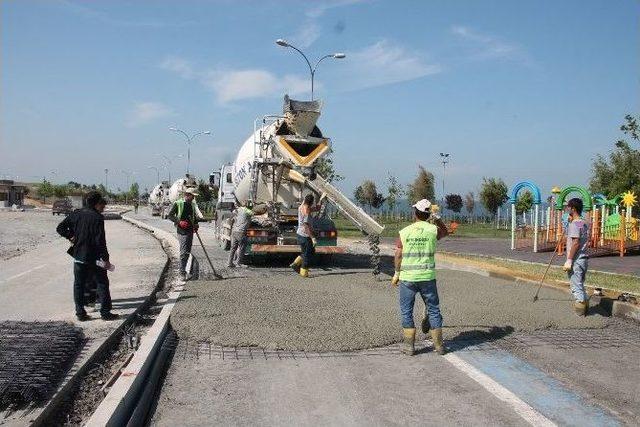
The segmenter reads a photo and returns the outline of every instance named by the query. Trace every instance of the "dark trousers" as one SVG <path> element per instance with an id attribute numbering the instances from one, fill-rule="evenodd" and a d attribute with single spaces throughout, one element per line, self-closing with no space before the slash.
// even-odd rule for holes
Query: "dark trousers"
<path id="1" fill-rule="evenodd" d="M 77 315 L 86 314 L 84 307 L 85 303 L 85 287 L 93 281 L 96 285 L 96 289 L 98 300 L 101 305 L 100 314 L 105 314 L 110 312 L 112 307 L 107 271 L 95 265 L 89 264 L 74 263 L 74 294 L 75 310 Z"/>
<path id="2" fill-rule="evenodd" d="M 308 269 L 312 262 L 312 259 L 315 253 L 315 250 L 312 239 L 309 237 L 304 237 L 297 234 L 297 241 L 301 248 L 301 253 L 302 261 L 301 268 Z"/>

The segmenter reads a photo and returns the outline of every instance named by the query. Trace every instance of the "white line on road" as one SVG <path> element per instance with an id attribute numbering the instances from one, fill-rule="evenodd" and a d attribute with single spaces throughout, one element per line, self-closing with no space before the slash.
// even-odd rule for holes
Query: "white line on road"
<path id="1" fill-rule="evenodd" d="M 556 426 L 556 424 L 519 398 L 513 393 L 453 353 L 449 353 L 444 356 L 445 359 L 459 370 L 471 378 L 496 397 L 511 406 L 515 411 L 519 415 L 530 424 L 534 426 Z"/>
<path id="2" fill-rule="evenodd" d="M 9 281 L 25 275 L 39 269 L 45 268 L 46 264 L 42 264 L 42 265 L 37 266 L 28 270 L 22 272 L 13 276 L 12 276 L 0 281 L 7 282 Z"/>

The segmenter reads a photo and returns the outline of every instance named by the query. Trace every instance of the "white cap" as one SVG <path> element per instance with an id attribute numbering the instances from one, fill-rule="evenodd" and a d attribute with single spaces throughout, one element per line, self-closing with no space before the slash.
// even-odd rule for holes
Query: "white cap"
<path id="1" fill-rule="evenodd" d="M 188 193 L 193 195 L 195 196 L 199 195 L 196 188 L 186 188 L 184 191 L 184 193 Z"/>
<path id="2" fill-rule="evenodd" d="M 412 206 L 418 210 L 418 211 L 426 213 L 430 212 L 431 205 L 432 205 L 430 201 L 426 199 L 422 199 L 416 203 Z"/>

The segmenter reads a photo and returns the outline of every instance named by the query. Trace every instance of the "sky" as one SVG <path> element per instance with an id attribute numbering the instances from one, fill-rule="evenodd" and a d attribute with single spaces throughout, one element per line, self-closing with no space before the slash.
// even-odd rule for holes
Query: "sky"
<path id="1" fill-rule="evenodd" d="M 308 66 L 296 51 L 274 44 L 279 37 L 304 51 L 313 62 L 324 55 L 343 51 L 347 58 L 323 60 L 315 76 L 315 97 L 324 100 L 319 126 L 332 141 L 336 168 L 345 178 L 338 186 L 349 195 L 363 179 L 373 179 L 384 193 L 389 173 L 405 184 L 411 182 L 421 164 L 436 175 L 438 197 L 442 192 L 443 169 L 439 153 L 451 153 L 445 176 L 445 193 L 477 192 L 483 177 L 500 177 L 510 186 L 525 179 L 536 182 L 546 196 L 552 186 L 587 185 L 593 157 L 611 151 L 625 114 L 638 114 L 640 101 L 639 2 L 630 0 L 606 1 L 385 1 L 381 0 L 251 1 L 0 0 L 0 174 L 31 182 L 45 177 L 54 182 L 104 183 L 107 168 L 110 189 L 125 188 L 127 177 L 150 189 L 156 182 L 156 172 L 148 166 L 160 168 L 163 180 L 186 172 L 187 143 L 181 134 L 168 130 L 174 125 L 190 134 L 209 130 L 191 145 L 191 171 L 202 178 L 234 158 L 237 150 L 252 131 L 255 118 L 281 113 L 283 94 L 304 100 L 311 96 Z"/>

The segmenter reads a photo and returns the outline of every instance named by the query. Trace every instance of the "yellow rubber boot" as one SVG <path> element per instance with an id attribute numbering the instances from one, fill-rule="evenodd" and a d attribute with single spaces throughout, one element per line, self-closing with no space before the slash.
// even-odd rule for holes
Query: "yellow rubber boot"
<path id="1" fill-rule="evenodd" d="M 586 316 L 588 309 L 588 301 L 584 301 L 580 302 L 581 301 L 578 301 L 574 302 L 574 312 L 579 316 Z"/>
<path id="2" fill-rule="evenodd" d="M 416 328 L 403 328 L 403 341 L 402 352 L 407 355 L 413 356 L 415 352 L 415 342 Z"/>
<path id="3" fill-rule="evenodd" d="M 302 265 L 302 258 L 303 257 L 299 256 L 290 264 L 290 268 L 291 268 L 297 273 L 299 273 L 301 265 Z"/>
<path id="4" fill-rule="evenodd" d="M 442 330 L 441 328 L 437 328 L 435 329 L 431 329 L 430 332 L 434 346 L 434 349 L 438 354 L 443 355 L 447 352 L 444 346 L 442 335 Z"/>
<path id="5" fill-rule="evenodd" d="M 299 273 L 301 277 L 308 278 L 309 276 L 309 270 L 304 268 L 300 268 Z"/>

